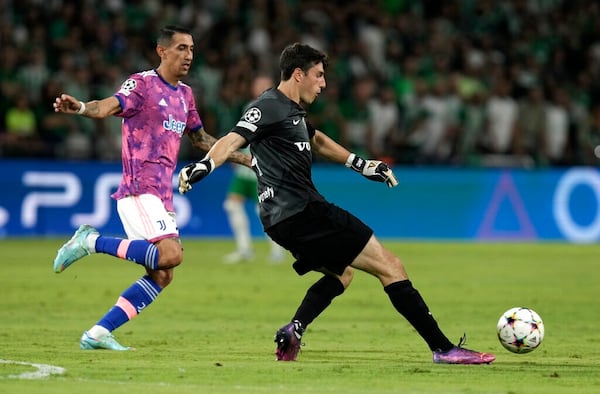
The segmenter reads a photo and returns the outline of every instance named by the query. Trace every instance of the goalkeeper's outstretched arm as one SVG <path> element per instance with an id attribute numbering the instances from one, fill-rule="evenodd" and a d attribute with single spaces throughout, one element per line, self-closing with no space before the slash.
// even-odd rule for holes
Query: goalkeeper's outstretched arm
<path id="1" fill-rule="evenodd" d="M 322 132 L 315 129 L 315 134 L 311 141 L 312 149 L 322 156 L 332 161 L 339 163 L 344 163 L 344 165 L 360 173 L 367 178 L 371 180 L 385 183 L 390 187 L 397 186 L 398 182 L 393 172 L 386 163 L 378 160 L 370 160 L 364 159 L 356 155 L 334 141 Z"/>
<path id="2" fill-rule="evenodd" d="M 315 134 L 311 140 L 311 144 L 312 150 L 327 159 L 334 162 L 342 164 L 346 162 L 347 159 L 351 152 L 333 140 L 320 130 L 315 130 Z"/>
<path id="3" fill-rule="evenodd" d="M 200 161 L 188 164 L 182 168 L 179 174 L 179 191 L 182 195 L 191 190 L 192 184 L 201 180 L 207 176 L 217 167 L 221 165 L 230 158 L 233 154 L 241 154 L 237 150 L 243 146 L 246 142 L 245 138 L 235 132 L 231 132 L 218 140 L 216 140 L 204 158 Z M 251 156 L 246 155 L 249 161 Z"/>
<path id="4" fill-rule="evenodd" d="M 194 133 L 190 133 L 189 136 L 191 142 L 193 146 L 200 150 L 204 152 L 209 152 L 218 139 L 207 133 L 203 127 L 199 131 Z M 251 156 L 247 154 L 236 151 L 232 151 L 228 156 L 226 160 L 230 162 L 243 165 L 250 168 L 251 166 Z"/>

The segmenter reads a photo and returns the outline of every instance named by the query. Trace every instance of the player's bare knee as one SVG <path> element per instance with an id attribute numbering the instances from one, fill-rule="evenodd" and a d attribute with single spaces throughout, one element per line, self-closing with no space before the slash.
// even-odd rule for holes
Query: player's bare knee
<path id="1" fill-rule="evenodd" d="M 171 254 L 161 255 L 160 257 L 158 265 L 160 269 L 167 269 L 174 268 L 181 264 L 183 260 L 183 254 L 181 253 L 169 253 Z"/>
<path id="2" fill-rule="evenodd" d="M 352 267 L 348 266 L 339 277 L 340 282 L 344 285 L 344 289 L 347 289 L 351 283 L 353 279 L 354 275 L 354 270 Z"/>
<path id="3" fill-rule="evenodd" d="M 168 269 L 173 268 L 181 264 L 183 260 L 183 251 L 180 244 L 177 240 L 173 239 L 166 239 L 161 241 L 157 244 L 159 251 L 159 256 L 158 267 L 161 269 Z"/>
<path id="4" fill-rule="evenodd" d="M 163 289 L 169 285 L 173 281 L 174 273 L 172 269 L 166 269 L 164 270 L 148 270 L 148 274 L 157 285 Z"/>

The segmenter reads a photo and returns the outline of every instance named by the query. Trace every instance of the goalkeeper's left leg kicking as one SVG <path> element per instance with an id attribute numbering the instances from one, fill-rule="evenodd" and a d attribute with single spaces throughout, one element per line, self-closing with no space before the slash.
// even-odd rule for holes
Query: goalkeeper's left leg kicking
<path id="1" fill-rule="evenodd" d="M 160 199 L 151 195 L 125 197 L 117 202 L 118 211 L 128 239 L 103 236 L 92 226 L 82 224 L 71 239 L 60 248 L 54 261 L 54 272 L 60 273 L 84 256 L 94 253 L 104 253 L 144 266 L 147 274 L 137 280 L 119 296 L 114 306 L 92 327 L 83 333 L 80 342 L 81 349 L 133 350 L 133 348 L 121 345 L 113 336 L 112 332 L 130 320 L 151 304 L 165 287 L 173 280 L 173 269 L 183 261 L 183 254 L 174 215 L 166 211 Z"/>
<path id="2" fill-rule="evenodd" d="M 293 266 L 297 273 L 302 275 L 310 271 L 316 271 L 326 274 L 309 288 L 290 322 L 278 330 L 275 335 L 276 349 L 276 359 L 282 361 L 296 361 L 302 337 L 306 329 L 331 303 L 335 298 L 343 294 L 352 281 L 355 268 L 377 277 L 394 308 L 410 323 L 432 351 L 434 363 L 457 364 L 487 364 L 496 360 L 493 354 L 474 351 L 463 347 L 465 340 L 464 335 L 455 346 L 441 330 L 418 290 L 414 288 L 400 259 L 382 245 L 374 235 L 372 229 L 347 211 L 327 202 L 314 202 L 307 205 L 304 211 L 269 228 L 267 232 L 273 239 L 292 253 L 296 260 Z"/>

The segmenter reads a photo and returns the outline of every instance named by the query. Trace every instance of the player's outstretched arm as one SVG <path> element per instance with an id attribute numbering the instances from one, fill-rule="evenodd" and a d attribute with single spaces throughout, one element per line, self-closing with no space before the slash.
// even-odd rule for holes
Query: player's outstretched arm
<path id="1" fill-rule="evenodd" d="M 101 100 L 93 100 L 86 103 L 66 94 L 62 94 L 56 98 L 53 104 L 55 112 L 58 112 L 68 114 L 75 114 L 98 119 L 104 118 L 117 113 L 121 110 L 120 104 L 118 100 L 114 95 Z"/>
<path id="2" fill-rule="evenodd" d="M 180 194 L 184 194 L 192 188 L 192 184 L 201 180 L 207 176 L 217 167 L 221 165 L 230 158 L 233 154 L 241 154 L 237 150 L 247 142 L 241 135 L 231 132 L 220 139 L 216 140 L 204 158 L 200 161 L 188 164 L 182 168 L 179 174 L 179 190 Z"/>
<path id="3" fill-rule="evenodd" d="M 333 140 L 320 130 L 315 130 L 315 134 L 311 140 L 311 144 L 312 150 L 325 158 L 329 160 L 340 164 L 345 163 L 347 158 L 350 153 L 347 149 Z"/>
<path id="4" fill-rule="evenodd" d="M 311 141 L 313 150 L 329 160 L 340 163 L 344 163 L 345 166 L 351 168 L 371 180 L 386 183 L 389 187 L 393 187 L 397 186 L 398 182 L 392 171 L 386 163 L 378 160 L 366 160 L 352 153 L 334 141 L 322 132 L 317 129 L 313 138 Z"/>
<path id="5" fill-rule="evenodd" d="M 191 133 L 189 135 L 190 140 L 193 146 L 200 150 L 204 152 L 208 152 L 217 141 L 218 139 L 209 134 L 202 127 L 199 132 Z M 227 161 L 234 163 L 243 165 L 250 168 L 251 166 L 251 156 L 242 152 L 234 151 L 228 156 Z"/>

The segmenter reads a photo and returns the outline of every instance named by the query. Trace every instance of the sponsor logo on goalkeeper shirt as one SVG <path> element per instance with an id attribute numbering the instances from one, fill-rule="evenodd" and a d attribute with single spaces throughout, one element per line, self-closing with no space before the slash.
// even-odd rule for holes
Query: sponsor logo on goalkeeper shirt
<path id="1" fill-rule="evenodd" d="M 301 152 L 305 150 L 309 151 L 311 150 L 311 146 L 309 142 L 297 142 L 293 143 L 295 144 L 299 151 L 301 151 Z"/>
<path id="2" fill-rule="evenodd" d="M 261 203 L 262 203 L 268 199 L 273 198 L 274 196 L 274 189 L 271 187 L 267 187 L 267 189 L 266 189 L 258 195 L 258 202 Z"/>

